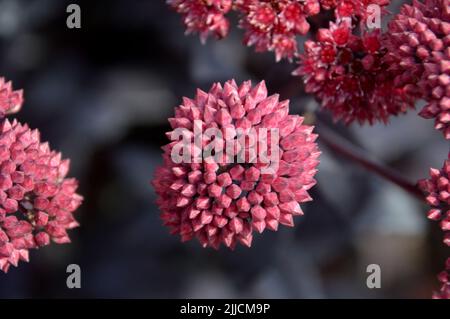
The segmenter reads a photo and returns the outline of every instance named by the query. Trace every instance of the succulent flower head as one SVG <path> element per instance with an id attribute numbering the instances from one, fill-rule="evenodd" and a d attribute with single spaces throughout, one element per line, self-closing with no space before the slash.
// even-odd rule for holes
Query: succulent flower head
<path id="1" fill-rule="evenodd" d="M 29 250 L 48 245 L 52 241 L 59 244 L 71 242 L 66 231 L 78 226 L 72 214 L 78 207 L 82 201 L 82 197 L 76 193 L 77 185 L 77 180 L 66 178 L 69 168 L 69 161 L 61 159 L 61 154 L 50 150 L 48 143 L 41 143 L 38 130 L 29 130 L 28 125 L 22 125 L 15 120 L 11 122 L 5 118 L 0 124 L 0 269 L 6 273 L 11 265 L 16 266 L 20 260 L 28 261 L 29 255 Z"/>
<path id="2" fill-rule="evenodd" d="M 217 249 L 222 244 L 233 249 L 238 242 L 246 246 L 251 246 L 254 231 L 261 233 L 266 229 L 277 231 L 279 224 L 293 227 L 293 217 L 303 213 L 299 204 L 312 200 L 307 191 L 315 184 L 314 177 L 320 152 L 315 142 L 317 135 L 312 133 L 313 127 L 303 124 L 303 117 L 289 114 L 289 101 L 279 101 L 279 95 L 268 96 L 264 81 L 253 87 L 249 80 L 238 86 L 232 79 L 223 85 L 215 83 L 207 93 L 199 89 L 194 99 L 183 98 L 183 103 L 175 109 L 175 117 L 168 120 L 173 130 L 167 134 L 171 142 L 163 147 L 164 166 L 157 168 L 153 182 L 158 198 L 157 203 L 162 211 L 161 218 L 174 234 L 179 234 L 183 242 L 196 237 L 204 247 L 210 246 Z M 179 137 L 187 140 L 188 146 L 182 153 L 194 161 L 174 161 L 174 153 L 179 154 Z M 214 157 L 207 152 L 214 145 Z M 214 136 L 208 135 L 211 130 L 215 131 Z"/>

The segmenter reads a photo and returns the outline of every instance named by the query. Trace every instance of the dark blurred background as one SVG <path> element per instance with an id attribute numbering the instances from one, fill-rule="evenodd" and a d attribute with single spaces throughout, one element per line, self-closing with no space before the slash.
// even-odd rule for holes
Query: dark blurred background
<path id="1" fill-rule="evenodd" d="M 443 268 L 445 255 L 438 226 L 426 220 L 426 206 L 395 186 L 361 169 L 330 151 L 323 144 L 318 183 L 313 192 L 314 201 L 304 206 L 305 216 L 297 219 L 295 229 L 283 228 L 275 233 L 269 231 L 255 238 L 252 249 L 240 247 L 235 251 L 202 249 L 197 242 L 183 244 L 162 225 L 150 181 L 156 166 L 161 163 L 161 146 L 166 142 L 164 134 L 169 128 L 167 120 L 182 96 L 193 96 L 196 88 L 208 89 L 212 82 L 234 78 L 238 81 L 266 79 L 270 93 L 278 92 L 285 98 L 291 99 L 291 113 L 314 111 L 317 103 L 303 91 L 300 79 L 289 76 L 295 66 L 287 62 L 275 63 L 272 53 L 259 54 L 241 45 L 242 31 L 233 26 L 230 37 L 221 41 L 210 39 L 204 47 L 196 36 L 185 37 L 180 17 L 169 9 L 163 1 L 149 0 L 68 1 L 62 0 L 0 0 L 0 74 L 13 82 L 15 88 L 24 88 L 26 101 L 18 119 L 40 129 L 43 139 L 72 160 L 71 176 L 78 177 L 85 202 L 76 214 L 82 226 L 71 231 L 72 244 L 51 246 L 31 253 L 31 261 L 0 275 L 0 298 L 40 297 L 187 298 L 204 297 L 317 298 L 428 298 L 437 286 L 435 275 Z M 371 127 L 333 125 L 327 114 L 318 113 L 320 121 L 413 181 L 427 176 L 429 166 L 441 167 L 448 150 L 448 144 L 432 127 L 432 121 L 423 120 L 413 110 L 407 115 L 392 119 L 389 126 L 378 125 Z M 366 285 L 366 266 L 373 263 L 380 264 L 382 272 L 382 288 L 370 290 Z M 80 4 L 82 14 L 82 29 L 66 28 L 66 6 L 71 3 Z M 82 289 L 66 288 L 66 266 L 73 263 L 81 265 Z M 394 13 L 403 1 L 395 1 Z"/>

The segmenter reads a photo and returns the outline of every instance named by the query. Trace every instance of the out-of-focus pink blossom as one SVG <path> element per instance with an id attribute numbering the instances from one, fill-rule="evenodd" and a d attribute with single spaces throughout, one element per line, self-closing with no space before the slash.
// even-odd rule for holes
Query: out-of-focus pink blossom
<path id="1" fill-rule="evenodd" d="M 15 120 L 11 122 L 5 118 L 0 124 L 0 269 L 6 273 L 11 265 L 16 266 L 20 260 L 28 261 L 29 255 L 29 249 L 33 249 L 48 245 L 52 241 L 59 244 L 71 242 L 66 231 L 78 226 L 72 214 L 81 203 L 82 197 L 76 193 L 77 185 L 77 180 L 66 178 L 69 168 L 69 161 L 61 159 L 61 154 L 50 150 L 48 143 L 41 143 L 38 130 L 30 130 L 27 125 L 22 125 Z"/>
<path id="2" fill-rule="evenodd" d="M 211 33 L 220 39 L 227 36 L 229 29 L 229 22 L 225 16 L 231 9 L 232 5 L 232 0 L 168 0 L 167 3 L 177 12 L 182 15 L 183 21 L 186 27 L 186 33 L 198 33 L 203 44 Z"/>
<path id="3" fill-rule="evenodd" d="M 217 248 L 222 244 L 233 249 L 238 242 L 246 246 L 251 246 L 254 230 L 260 233 L 267 229 L 276 231 L 279 225 L 294 226 L 293 216 L 303 215 L 300 203 L 312 200 L 307 191 L 316 183 L 314 177 L 320 152 L 315 142 L 317 135 L 312 133 L 314 127 L 302 124 L 303 118 L 297 115 L 289 115 L 289 101 L 280 101 L 277 94 L 268 97 L 264 81 L 253 87 L 250 81 L 245 82 L 239 86 L 232 80 L 223 85 L 215 83 L 208 92 L 198 90 L 195 99 L 183 98 L 183 103 L 175 109 L 175 117 L 169 120 L 173 130 L 184 128 L 184 136 L 190 140 L 194 139 L 195 125 L 200 126 L 204 132 L 210 128 L 216 128 L 223 132 L 224 139 L 215 137 L 214 142 L 221 145 L 232 142 L 234 146 L 247 160 L 243 163 L 229 161 L 224 157 L 222 161 L 207 161 L 177 164 L 172 160 L 171 155 L 177 140 L 163 147 L 164 166 L 157 168 L 153 182 L 158 197 L 157 202 L 162 212 L 161 217 L 173 234 L 179 234 L 184 242 L 196 237 L 204 248 L 208 246 Z M 279 166 L 269 173 L 263 169 L 268 165 L 258 159 L 252 162 L 247 155 L 252 142 L 239 143 L 237 136 L 239 130 L 248 131 L 261 128 L 271 128 L 279 132 L 279 143 L 267 149 L 267 154 L 279 154 L 276 160 Z M 172 132 L 167 135 L 173 138 Z M 193 149 L 193 153 L 199 153 Z"/>
<path id="4" fill-rule="evenodd" d="M 377 121 L 387 123 L 389 116 L 401 114 L 413 107 L 413 99 L 404 88 L 393 86 L 394 75 L 389 70 L 389 65 L 382 60 L 386 51 L 382 46 L 380 30 L 358 36 L 352 34 L 351 20 L 345 19 L 338 23 L 330 23 L 329 29 L 319 29 L 316 41 L 308 40 L 305 44 L 305 51 L 300 57 L 299 68 L 292 74 L 302 76 L 305 84 L 305 88 L 308 93 L 313 93 L 321 103 L 322 107 L 330 111 L 336 120 L 342 120 L 348 124 L 356 121 L 361 124 L 366 123 L 372 124 Z"/>
<path id="5" fill-rule="evenodd" d="M 404 4 L 400 12 L 390 23 L 386 42 L 390 53 L 386 57 L 394 70 L 398 74 L 395 80 L 395 84 L 400 87 L 407 85 L 410 92 L 414 92 L 417 97 L 425 99 L 428 103 L 420 113 L 423 118 L 435 118 L 435 128 L 443 132 L 445 138 L 450 139 L 450 4 L 449 0 L 430 0 L 420 1 L 414 0 L 411 5 Z"/>
<path id="6" fill-rule="evenodd" d="M 245 29 L 244 45 L 255 46 L 256 52 L 274 51 L 278 62 L 282 58 L 292 59 L 297 53 L 297 43 L 296 36 L 301 35 L 305 35 L 309 30 L 310 26 L 306 18 L 320 13 L 320 4 L 318 0 L 308 0 L 304 1 L 292 0 L 269 1 L 261 0 L 238 0 L 235 5 L 240 11 L 241 16 L 240 27 Z"/>

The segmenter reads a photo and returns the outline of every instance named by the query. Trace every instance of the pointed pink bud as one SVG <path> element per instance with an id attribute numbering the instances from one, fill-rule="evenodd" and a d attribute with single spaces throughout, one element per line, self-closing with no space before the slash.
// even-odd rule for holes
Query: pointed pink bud
<path id="1" fill-rule="evenodd" d="M 217 181 L 220 186 L 225 187 L 226 187 L 232 184 L 232 179 L 229 173 L 225 172 L 226 173 L 223 173 L 218 176 L 217 177 Z"/>
<path id="2" fill-rule="evenodd" d="M 255 182 L 247 181 L 242 181 L 240 185 L 241 189 L 244 191 L 249 191 L 253 190 L 255 186 Z"/>
<path id="3" fill-rule="evenodd" d="M 266 224 L 264 220 L 253 220 L 252 223 L 253 228 L 257 231 L 257 232 L 262 233 L 266 227 Z"/>
<path id="4" fill-rule="evenodd" d="M 224 194 L 222 194 L 218 199 L 218 205 L 223 208 L 228 208 L 230 205 L 232 200 L 228 195 Z"/>
<path id="5" fill-rule="evenodd" d="M 211 223 L 213 219 L 213 217 L 212 213 L 206 210 L 203 210 L 200 216 L 200 222 L 204 225 Z"/>
<path id="6" fill-rule="evenodd" d="M 208 209 L 210 206 L 210 198 L 202 196 L 200 197 L 199 197 L 195 200 L 195 204 L 198 209 L 202 210 L 204 209 Z"/>
<path id="7" fill-rule="evenodd" d="M 295 201 L 293 201 L 289 202 L 283 203 L 279 205 L 280 210 L 285 213 L 289 213 L 295 216 L 303 215 L 303 212 L 300 207 L 299 203 Z"/>
<path id="8" fill-rule="evenodd" d="M 239 234 L 243 229 L 243 223 L 241 219 L 237 217 L 234 217 L 229 223 L 230 230 L 236 234 Z"/>
<path id="9" fill-rule="evenodd" d="M 245 171 L 245 180 L 250 182 L 254 182 L 259 180 L 260 175 L 260 171 L 256 168 L 255 167 L 251 167 Z"/>
<path id="10" fill-rule="evenodd" d="M 186 197 L 193 197 L 196 193 L 196 187 L 194 185 L 190 184 L 185 184 L 182 189 L 181 194 Z"/>
<path id="11" fill-rule="evenodd" d="M 265 81 L 262 81 L 256 85 L 253 89 L 251 89 L 250 93 L 249 93 L 255 102 L 256 103 L 258 103 L 263 100 L 267 97 L 267 89 L 265 83 Z"/>
<path id="12" fill-rule="evenodd" d="M 195 219 L 201 212 L 202 211 L 198 209 L 194 209 L 192 206 L 188 211 L 188 215 L 189 219 Z"/>
<path id="13" fill-rule="evenodd" d="M 248 194 L 247 198 L 250 204 L 253 205 L 257 205 L 261 204 L 263 200 L 263 196 L 256 192 L 256 191 L 252 191 Z"/>
<path id="14" fill-rule="evenodd" d="M 208 172 L 204 174 L 203 173 L 203 178 L 206 184 L 211 184 L 215 182 L 217 177 L 216 174 L 217 173 L 212 172 Z"/>
<path id="15" fill-rule="evenodd" d="M 250 210 L 251 206 L 246 197 L 242 197 L 236 202 L 236 206 L 238 210 L 244 212 L 248 212 Z"/>
<path id="16" fill-rule="evenodd" d="M 258 205 L 257 206 L 253 206 L 251 209 L 252 218 L 258 220 L 264 220 L 266 216 L 266 212 L 265 209 Z"/>
<path id="17" fill-rule="evenodd" d="M 177 199 L 177 207 L 183 207 L 187 206 L 190 202 L 190 199 L 186 197 L 182 196 L 179 196 Z"/>
<path id="18" fill-rule="evenodd" d="M 225 126 L 231 123 L 232 122 L 232 118 L 230 114 L 225 108 L 222 108 L 216 113 L 215 117 L 217 122 L 218 123 L 223 126 Z"/>
<path id="19" fill-rule="evenodd" d="M 228 223 L 228 219 L 227 218 L 222 216 L 217 215 L 215 216 L 214 217 L 214 222 L 213 220 L 214 225 L 220 228 L 223 228 Z"/>
<path id="20" fill-rule="evenodd" d="M 226 188 L 226 193 L 229 197 L 233 199 L 237 199 L 240 196 L 242 192 L 241 188 L 237 185 L 235 184 L 233 184 Z"/>
<path id="21" fill-rule="evenodd" d="M 245 169 L 240 165 L 236 165 L 231 168 L 230 173 L 232 179 L 235 180 L 239 181 L 243 179 Z"/>
<path id="22" fill-rule="evenodd" d="M 210 196 L 215 198 L 219 197 L 222 193 L 222 187 L 215 183 L 214 183 L 208 186 L 208 192 Z"/>
<path id="23" fill-rule="evenodd" d="M 273 231 L 277 231 L 278 229 L 278 224 L 279 226 L 278 220 L 274 219 L 267 219 L 265 220 L 266 226 L 266 228 Z"/>
<path id="24" fill-rule="evenodd" d="M 50 237 L 47 233 L 43 232 L 39 232 L 41 233 L 36 234 L 34 238 L 35 238 L 36 244 L 41 247 L 46 246 L 50 244 Z"/>
<path id="25" fill-rule="evenodd" d="M 277 194 L 275 192 L 271 192 L 264 195 L 264 205 L 267 207 L 265 208 L 273 206 L 278 205 L 279 202 Z"/>
<path id="26" fill-rule="evenodd" d="M 283 213 L 280 215 L 279 222 L 280 223 L 284 225 L 289 227 L 293 227 L 294 226 L 293 217 L 291 214 L 283 214 Z"/>

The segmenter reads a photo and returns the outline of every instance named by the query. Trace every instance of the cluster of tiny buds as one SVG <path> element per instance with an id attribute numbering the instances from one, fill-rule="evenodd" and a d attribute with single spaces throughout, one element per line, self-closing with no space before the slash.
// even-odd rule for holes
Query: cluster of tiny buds
<path id="1" fill-rule="evenodd" d="M 41 142 L 38 130 L 31 130 L 27 124 L 23 125 L 16 120 L 10 121 L 3 116 L 20 111 L 23 102 L 22 91 L 14 91 L 10 82 L 0 79 L 0 109 L 2 117 L 0 119 L 0 270 L 7 272 L 11 265 L 17 266 L 19 261 L 29 261 L 29 249 L 34 249 L 48 245 L 52 241 L 60 244 L 70 242 L 67 230 L 77 227 L 78 223 L 74 218 L 73 213 L 82 202 L 82 197 L 76 193 L 78 182 L 72 178 L 66 178 L 69 168 L 69 160 L 62 158 L 61 154 L 51 150 L 48 143 Z"/>

